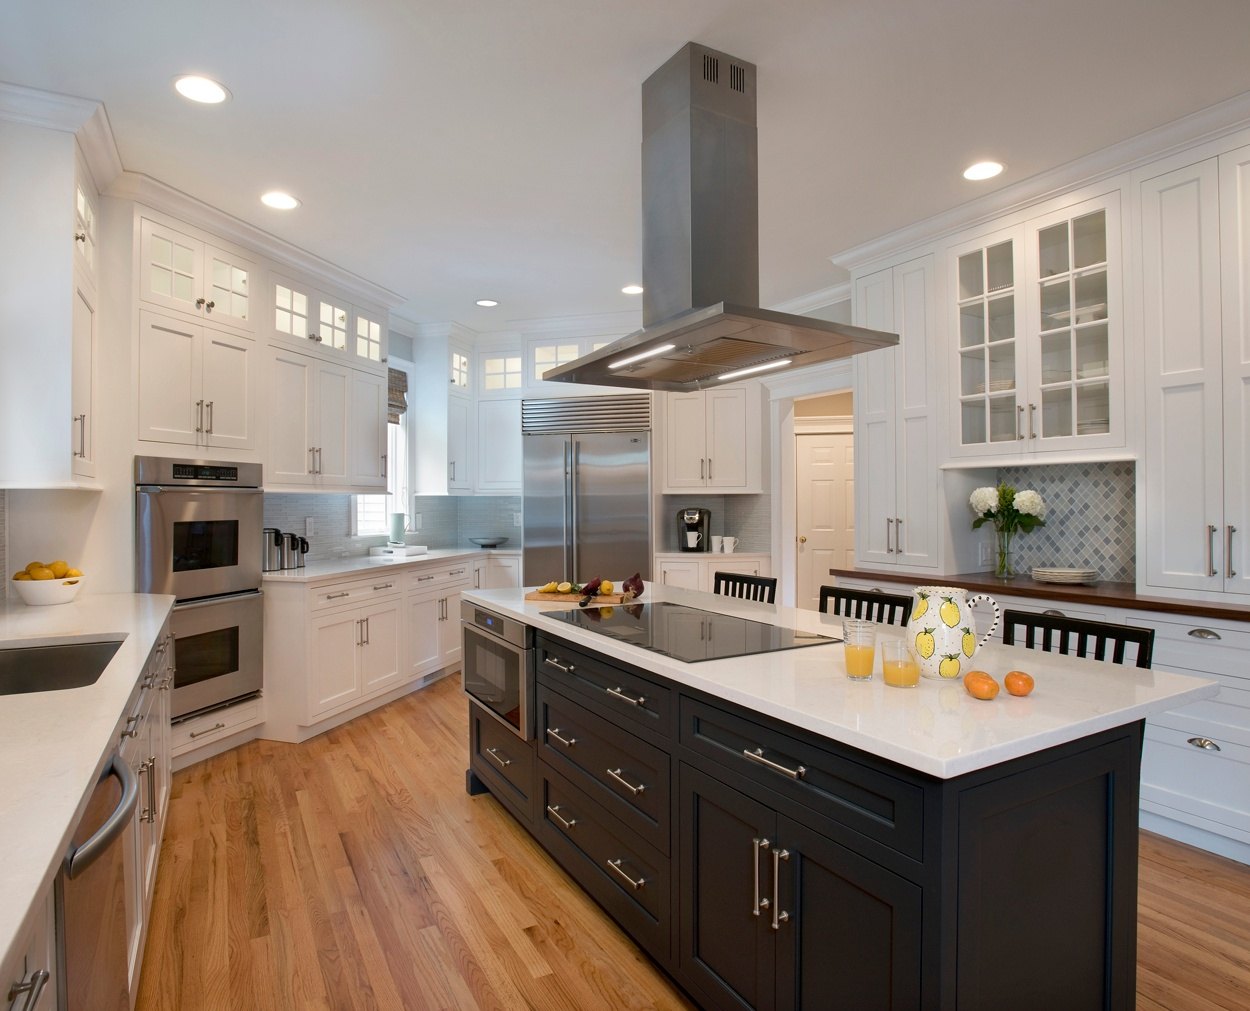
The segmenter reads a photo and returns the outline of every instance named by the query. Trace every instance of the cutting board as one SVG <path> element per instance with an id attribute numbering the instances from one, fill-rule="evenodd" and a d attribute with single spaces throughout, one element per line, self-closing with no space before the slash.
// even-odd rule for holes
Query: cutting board
<path id="1" fill-rule="evenodd" d="M 541 592 L 533 590 L 526 593 L 525 600 L 532 601 L 571 602 L 580 603 L 584 595 L 575 593 Z M 620 593 L 597 595 L 590 600 L 587 606 L 608 605 L 615 605 L 624 603 L 624 596 Z"/>

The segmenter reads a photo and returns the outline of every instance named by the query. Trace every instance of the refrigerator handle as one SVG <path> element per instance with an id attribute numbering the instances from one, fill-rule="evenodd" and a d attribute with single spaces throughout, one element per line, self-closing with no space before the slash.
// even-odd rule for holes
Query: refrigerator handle
<path id="1" fill-rule="evenodd" d="M 578 442 L 575 437 L 570 440 L 568 449 L 571 466 L 566 469 L 566 493 L 571 515 L 571 529 L 566 541 L 570 548 L 572 566 L 568 576 L 570 580 L 575 582 L 579 579 L 578 556 L 578 485 L 577 464 Z"/>

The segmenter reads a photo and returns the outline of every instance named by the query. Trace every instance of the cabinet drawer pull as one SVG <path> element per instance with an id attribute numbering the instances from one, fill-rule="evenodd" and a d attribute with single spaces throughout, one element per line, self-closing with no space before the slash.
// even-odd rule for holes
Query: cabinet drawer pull
<path id="1" fill-rule="evenodd" d="M 1035 419 L 1037 408 L 1036 403 L 1030 403 L 1029 406 L 1028 436 L 1030 440 L 1037 438 L 1037 433 L 1035 430 Z"/>
<path id="2" fill-rule="evenodd" d="M 1205 628 L 1197 628 L 1189 630 L 1187 634 L 1192 637 L 1207 640 L 1220 640 L 1222 637 L 1215 631 Z"/>
<path id="3" fill-rule="evenodd" d="M 575 670 L 575 666 L 571 664 L 566 665 L 557 660 L 547 656 L 544 660 L 544 664 L 554 668 L 565 674 L 572 674 Z"/>
<path id="4" fill-rule="evenodd" d="M 896 553 L 903 554 L 902 541 L 903 519 L 895 517 L 895 549 Z"/>
<path id="5" fill-rule="evenodd" d="M 392 588 L 394 584 L 391 582 L 381 584 L 373 585 L 372 589 L 375 591 L 384 590 L 382 589 Z"/>
<path id="6" fill-rule="evenodd" d="M 547 736 L 554 739 L 561 744 L 568 748 L 572 748 L 576 743 L 576 738 L 571 737 L 567 739 L 561 736 L 559 732 L 559 728 L 549 728 L 545 731 Z"/>
<path id="7" fill-rule="evenodd" d="M 707 480 L 711 481 L 713 479 L 712 464 L 712 458 L 707 458 Z"/>
<path id="8" fill-rule="evenodd" d="M 893 553 L 893 549 L 891 546 L 891 541 L 893 525 L 893 519 L 888 517 L 886 519 L 886 542 L 885 549 L 886 553 Z"/>
<path id="9" fill-rule="evenodd" d="M 1024 410 L 1024 405 L 1017 405 L 1016 432 L 1017 441 L 1026 439 L 1022 429 L 1022 425 Z"/>
<path id="10" fill-rule="evenodd" d="M 495 748 L 487 748 L 486 750 L 488 755 L 494 759 L 502 768 L 505 768 L 511 764 L 511 760 L 506 758 L 501 758 Z"/>
<path id="11" fill-rule="evenodd" d="M 1213 577 L 1218 574 L 1214 564 L 1214 550 L 1213 543 L 1214 537 L 1218 529 L 1215 525 L 1207 524 L 1207 530 L 1206 551 L 1207 573 L 1207 577 Z"/>
<path id="12" fill-rule="evenodd" d="M 1216 743 L 1208 738 L 1201 737 L 1188 738 L 1187 743 L 1197 748 L 1210 751 L 1222 751 L 1221 747 Z"/>
<path id="13" fill-rule="evenodd" d="M 433 574 L 429 575 L 417 576 L 417 581 L 429 581 L 434 579 L 437 577 Z"/>
<path id="14" fill-rule="evenodd" d="M 808 770 L 800 764 L 795 770 L 772 761 L 764 756 L 762 747 L 753 750 L 745 749 L 741 752 L 745 757 L 796 780 L 802 779 Z"/>
<path id="15" fill-rule="evenodd" d="M 1233 567 L 1233 545 L 1232 540 L 1237 528 L 1232 525 L 1226 525 L 1226 532 L 1225 555 L 1225 563 L 1226 573 L 1228 577 L 1235 577 L 1237 574 Z"/>
<path id="16" fill-rule="evenodd" d="M 1066 617 L 1066 615 L 1062 610 L 1051 608 L 1052 609 L 1047 609 L 1042 612 L 1045 616 Z"/>
<path id="17" fill-rule="evenodd" d="M 33 1011 L 37 1006 L 43 990 L 51 977 L 49 971 L 45 969 L 39 969 L 23 982 L 13 984 L 8 991 L 8 999 L 13 1009 L 17 1009 L 17 999 L 25 994 L 26 998 L 19 1011 Z"/>
<path id="18" fill-rule="evenodd" d="M 623 858 L 616 859 L 606 859 L 607 866 L 612 870 L 635 890 L 639 890 L 643 888 L 646 882 L 644 878 L 633 879 L 623 870 L 621 866 Z"/>
<path id="19" fill-rule="evenodd" d="M 563 829 L 567 831 L 573 829 L 577 822 L 576 819 L 566 819 L 559 813 L 560 805 L 548 805 L 546 808 L 547 812 L 560 824 Z"/>
<path id="20" fill-rule="evenodd" d="M 790 854 L 787 849 L 772 851 L 773 877 L 773 896 L 772 900 L 773 912 L 771 927 L 775 931 L 780 930 L 780 923 L 789 920 L 789 912 L 780 910 L 779 898 L 780 861 L 788 861 Z"/>
<path id="21" fill-rule="evenodd" d="M 350 596 L 350 591 L 340 591 L 332 594 L 328 594 L 325 599 L 330 600 Z"/>
<path id="22" fill-rule="evenodd" d="M 632 795 L 637 796 L 645 791 L 645 784 L 634 786 L 621 776 L 622 768 L 619 767 L 615 770 L 610 769 L 605 770 L 611 777 L 631 792 Z"/>
<path id="23" fill-rule="evenodd" d="M 767 850 L 770 846 L 770 841 L 766 838 L 753 838 L 753 905 L 752 914 L 758 918 L 761 909 L 766 909 L 769 905 L 769 899 L 760 897 L 760 876 L 759 871 L 761 850 Z"/>
<path id="24" fill-rule="evenodd" d="M 188 736 L 192 739 L 214 732 L 220 729 L 224 729 L 226 725 L 221 722 L 217 722 L 212 727 L 199 731 L 191 732 Z"/>
<path id="25" fill-rule="evenodd" d="M 460 575 L 465 573 L 466 569 L 464 568 L 460 568 L 449 571 L 449 576 Z"/>
<path id="26" fill-rule="evenodd" d="M 635 698 L 624 693 L 621 685 L 614 688 L 606 688 L 605 692 L 611 696 L 632 706 L 641 707 L 645 705 L 646 699 L 643 695 Z"/>

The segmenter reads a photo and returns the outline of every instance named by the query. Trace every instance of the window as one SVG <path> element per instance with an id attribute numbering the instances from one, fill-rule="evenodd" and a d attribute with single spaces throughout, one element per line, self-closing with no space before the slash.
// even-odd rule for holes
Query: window
<path id="1" fill-rule="evenodd" d="M 488 391 L 510 389 L 517 389 L 521 388 L 522 373 L 521 356 L 497 356 L 484 357 L 482 362 L 483 378 L 483 390 Z"/>

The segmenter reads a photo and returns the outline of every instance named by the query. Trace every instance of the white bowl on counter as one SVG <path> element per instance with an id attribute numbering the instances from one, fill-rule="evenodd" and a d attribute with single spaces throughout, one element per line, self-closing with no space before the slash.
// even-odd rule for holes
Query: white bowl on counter
<path id="1" fill-rule="evenodd" d="M 28 605 L 53 605 L 71 602 L 79 592 L 85 579 L 82 575 L 48 580 L 10 580 L 11 584 L 24 602 Z"/>

